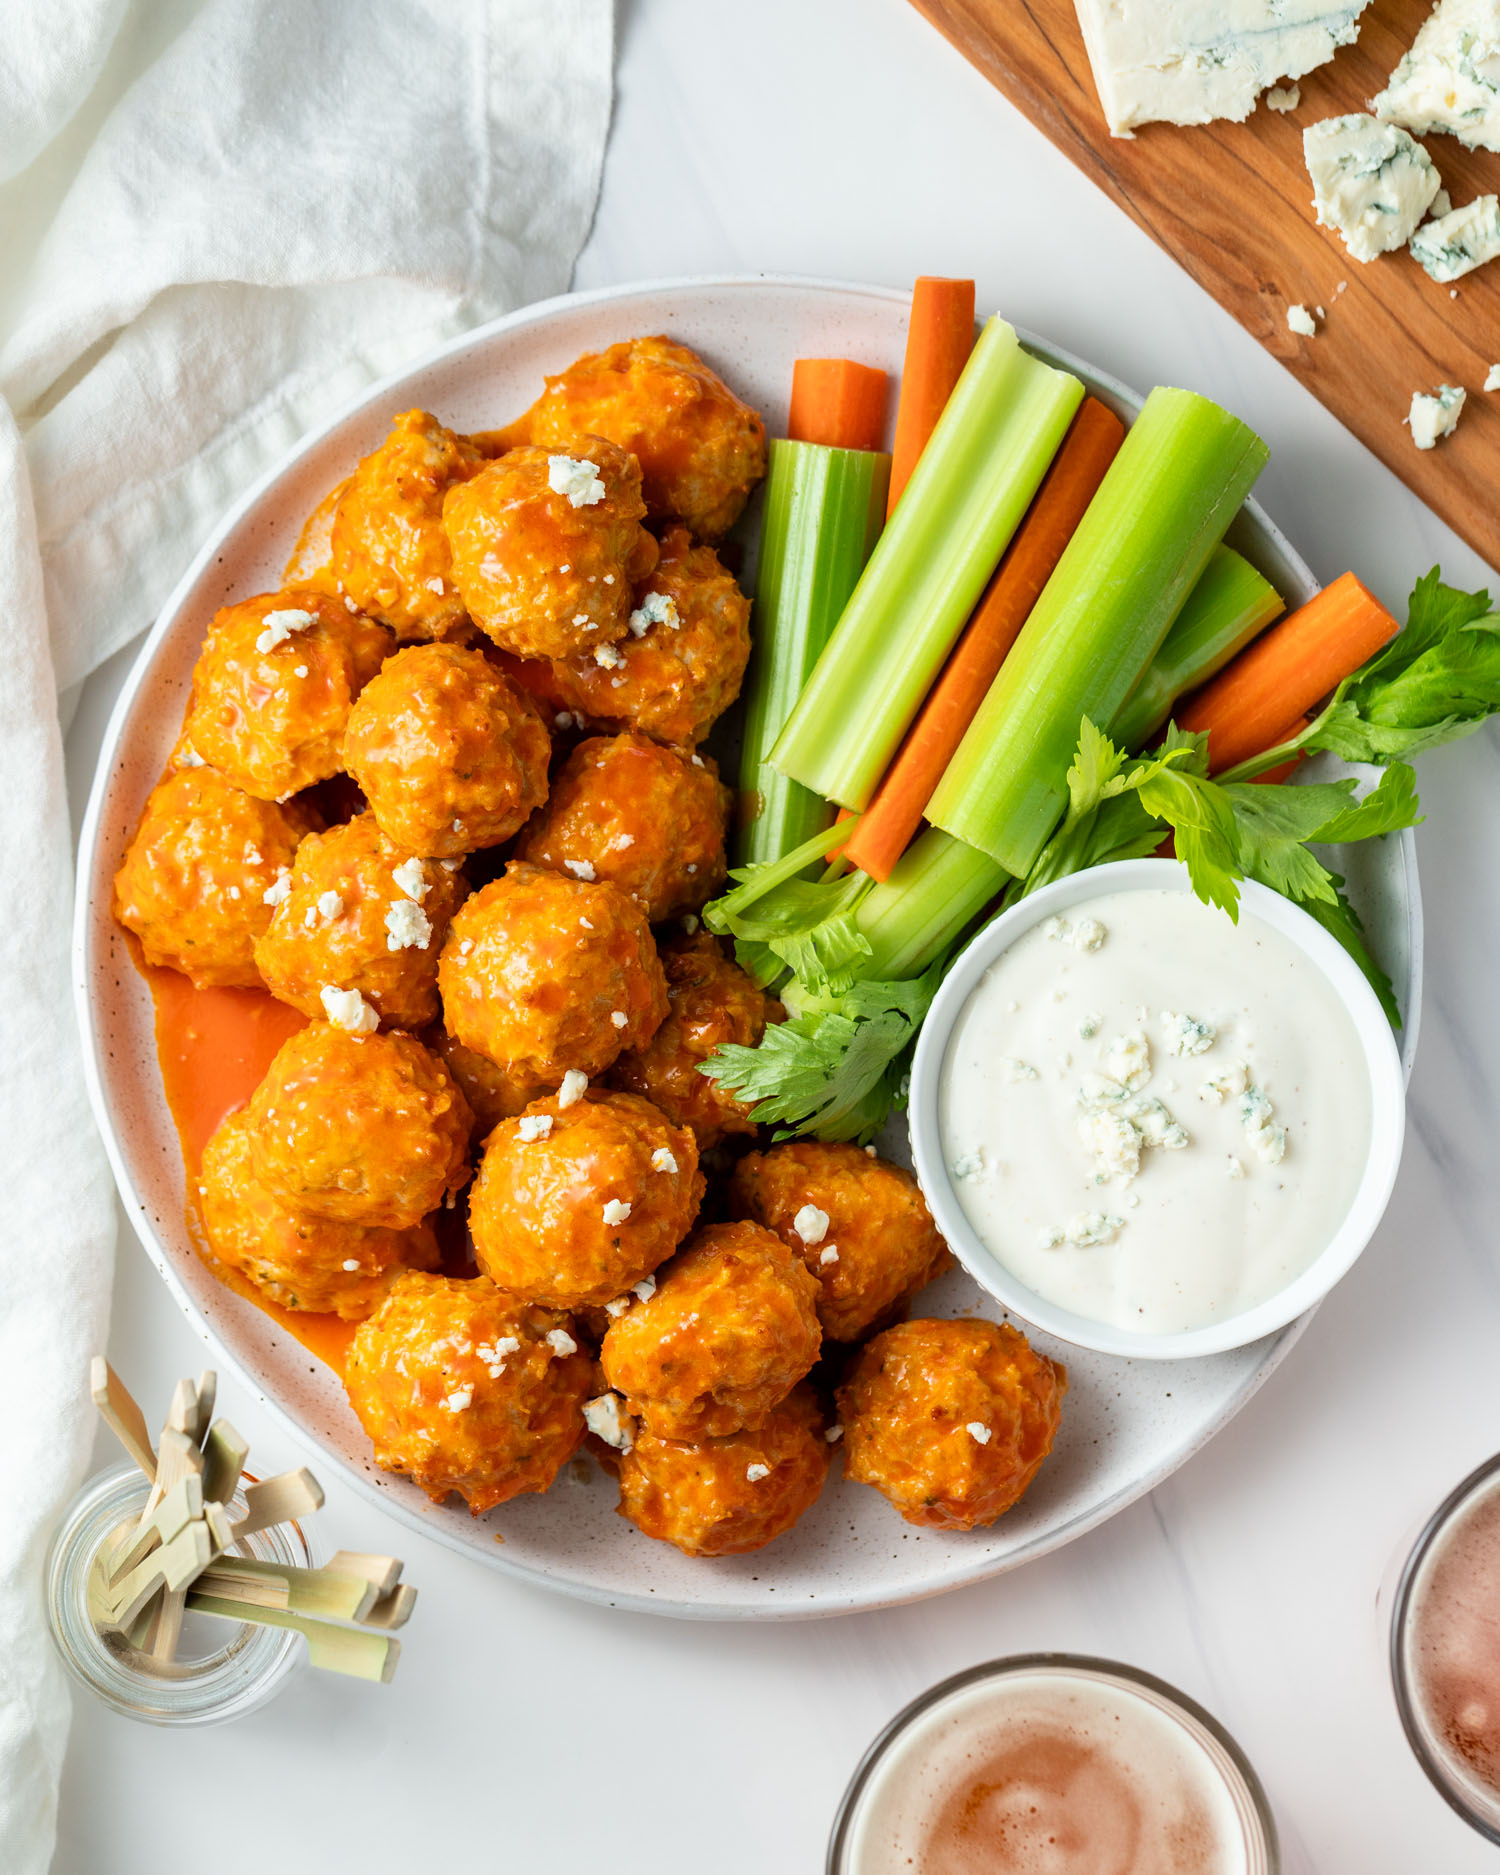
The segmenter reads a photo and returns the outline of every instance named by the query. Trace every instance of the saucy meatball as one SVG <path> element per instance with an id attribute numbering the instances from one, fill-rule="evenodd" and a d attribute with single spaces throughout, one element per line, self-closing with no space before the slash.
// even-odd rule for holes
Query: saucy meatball
<path id="1" fill-rule="evenodd" d="M 518 858 L 556 870 L 609 881 L 637 902 L 652 923 L 700 908 L 722 885 L 725 875 L 725 838 L 730 798 L 714 764 L 702 757 L 682 755 L 631 732 L 614 738 L 590 738 L 573 750 L 556 779 L 547 805 L 525 828 L 515 850 Z"/>
<path id="2" fill-rule="evenodd" d="M 139 940 L 146 964 L 173 968 L 187 975 L 196 986 L 261 986 L 253 945 L 271 920 L 273 905 L 289 872 L 298 845 L 313 823 L 310 814 L 295 802 L 283 806 L 243 793 L 215 770 L 201 765 L 179 769 L 153 789 L 114 883 L 114 918 Z"/>
<path id="3" fill-rule="evenodd" d="M 524 1071 L 514 1072 L 501 1067 L 456 1040 L 438 1025 L 421 1038 L 440 1057 L 474 1114 L 474 1137 L 482 1142 L 502 1119 L 519 1116 L 533 1101 L 550 1091 L 550 1084 Z"/>
<path id="4" fill-rule="evenodd" d="M 711 1225 L 698 1232 L 660 1278 L 654 1293 L 614 1321 L 604 1338 L 600 1358 L 606 1379 L 661 1438 L 687 1440 L 719 1437 L 759 1425 L 814 1364 L 822 1341 L 815 1308 L 817 1284 L 775 1235 L 750 1222 Z"/>
<path id="5" fill-rule="evenodd" d="M 749 602 L 710 547 L 693 545 L 685 529 L 672 529 L 665 535 L 656 572 L 639 587 L 627 637 L 616 646 L 602 647 L 592 656 L 559 657 L 546 677 L 546 686 L 566 708 L 609 728 L 633 727 L 651 738 L 675 746 L 694 748 L 738 695 L 750 653 Z"/>
<path id="6" fill-rule="evenodd" d="M 604 1072 L 624 1048 L 643 1046 L 663 1019 L 667 1006 L 665 981 L 647 923 L 639 909 L 612 885 L 592 883 L 513 860 L 502 877 L 472 895 L 455 916 L 439 962 L 439 987 L 449 1032 L 511 1074 L 532 1076 L 557 1088 L 570 1070 L 588 1077 Z"/>
<path id="7" fill-rule="evenodd" d="M 331 1313 L 353 1320 L 363 1319 L 381 1299 L 393 1273 L 401 1268 L 432 1270 L 439 1261 L 439 1245 L 429 1222 L 402 1231 L 363 1227 L 303 1213 L 286 1205 L 259 1180 L 252 1166 L 249 1115 L 242 1109 L 223 1121 L 203 1149 L 199 1189 L 200 1212 L 212 1259 L 284 1309 Z"/>
<path id="8" fill-rule="evenodd" d="M 311 1024 L 283 1044 L 249 1104 L 251 1162 L 257 1177 L 284 1203 L 319 1217 L 397 1230 L 411 1228 L 465 1182 L 472 1113 L 440 1061 L 412 1037 L 399 1033 L 354 1034 L 325 1022 Z"/>
<path id="9" fill-rule="evenodd" d="M 497 644 L 519 657 L 558 657 L 601 649 L 626 634 L 633 583 L 649 574 L 656 561 L 656 541 L 639 525 L 645 513 L 637 461 L 610 442 L 585 436 L 573 456 L 525 446 L 510 451 L 448 494 L 443 510 L 458 587 L 474 621 Z"/>
<path id="10" fill-rule="evenodd" d="M 691 1133 L 673 1126 L 647 1102 L 630 1094 L 604 1093 L 563 1104 L 556 1098 L 536 1102 L 517 1118 L 501 1121 L 488 1139 L 470 1199 L 469 1222 L 479 1266 L 500 1288 L 526 1299 L 568 1309 L 609 1302 L 648 1275 L 670 1256 L 692 1225 L 704 1188 Z"/>
<path id="11" fill-rule="evenodd" d="M 645 499 L 651 518 L 681 521 L 700 539 L 718 540 L 738 518 L 753 487 L 765 476 L 767 456 L 764 422 L 695 353 L 661 335 L 626 341 L 581 358 L 559 376 L 548 378 L 543 396 L 514 428 L 531 442 L 562 449 L 590 435 L 604 436 L 632 453 L 640 461 Z"/>
<path id="12" fill-rule="evenodd" d="M 369 619 L 347 611 L 340 600 L 305 587 L 261 596 L 224 608 L 214 618 L 194 672 L 183 736 L 201 758 L 247 792 L 268 800 L 281 800 L 340 772 L 342 743 L 352 704 L 394 645 L 389 633 Z"/>
<path id="13" fill-rule="evenodd" d="M 729 1197 L 735 1215 L 751 1218 L 774 1232 L 801 1257 L 819 1284 L 818 1314 L 825 1334 L 833 1341 L 856 1341 L 950 1265 L 951 1258 L 913 1175 L 850 1144 L 792 1141 L 747 1156 L 734 1168 Z"/>
<path id="14" fill-rule="evenodd" d="M 757 984 L 728 956 L 717 938 L 702 930 L 665 942 L 659 953 L 667 981 L 668 1015 L 643 1048 L 622 1053 L 609 1073 L 612 1084 L 645 1096 L 675 1123 L 692 1128 L 701 1151 L 732 1135 L 755 1135 L 749 1104 L 741 1102 L 700 1070 L 723 1043 L 757 1047 L 769 1020 L 780 1019 L 780 1005 L 768 1000 Z"/>
<path id="15" fill-rule="evenodd" d="M 812 1389 L 803 1383 L 771 1410 L 758 1428 L 695 1443 L 667 1440 L 643 1426 L 618 1462 L 619 1512 L 648 1536 L 670 1543 L 690 1556 L 712 1557 L 754 1552 L 788 1531 L 816 1500 L 828 1473 L 831 1449 L 825 1438 L 822 1416 Z"/>
<path id="16" fill-rule="evenodd" d="M 445 496 L 483 466 L 485 458 L 476 447 L 419 409 L 397 416 L 387 441 L 360 462 L 337 503 L 330 534 L 331 566 L 335 578 L 358 605 L 393 628 L 402 641 L 442 639 L 468 628 L 467 610 L 454 582 L 452 555 L 442 519 Z"/>
<path id="17" fill-rule="evenodd" d="M 908 1522 L 927 1528 L 966 1530 L 990 1524 L 1019 1500 L 1053 1445 L 1067 1383 L 1065 1367 L 1034 1351 L 1015 1327 L 979 1319 L 907 1321 L 884 1331 L 865 1346 L 837 1397 L 845 1433 L 846 1475 L 880 1490 Z"/>
<path id="18" fill-rule="evenodd" d="M 478 651 L 451 644 L 408 647 L 389 660 L 351 711 L 343 751 L 344 763 L 367 797 L 376 820 L 386 837 L 407 851 L 438 858 L 453 858 L 508 840 L 547 797 L 550 736 L 532 700 Z"/>
<path id="19" fill-rule="evenodd" d="M 522 1493 L 545 1491 L 584 1435 L 582 1407 L 592 1382 L 593 1360 L 578 1348 L 567 1315 L 533 1307 L 501 1294 L 485 1277 L 462 1281 L 438 1275 L 403 1273 L 393 1281 L 381 1306 L 355 1331 L 344 1371 L 348 1396 L 383 1469 L 407 1475 L 437 1503 L 458 1491 L 476 1516 Z"/>
<path id="20" fill-rule="evenodd" d="M 255 950 L 256 962 L 271 994 L 313 1017 L 325 1016 L 324 989 L 357 990 L 387 1026 L 412 1029 L 434 1021 L 438 1015 L 437 960 L 451 917 L 466 889 L 461 877 L 439 862 L 421 860 L 389 843 L 367 811 L 321 835 L 310 835 L 298 849 L 285 892 Z"/>

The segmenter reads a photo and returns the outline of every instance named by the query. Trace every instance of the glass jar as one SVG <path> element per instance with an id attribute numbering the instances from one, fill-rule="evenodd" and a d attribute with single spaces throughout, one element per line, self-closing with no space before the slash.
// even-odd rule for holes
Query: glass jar
<path id="1" fill-rule="evenodd" d="M 67 1508 L 52 1541 L 45 1568 L 46 1605 L 52 1637 L 71 1675 L 116 1712 L 137 1720 L 162 1725 L 211 1724 L 239 1717 L 269 1702 L 306 1657 L 300 1635 L 292 1631 L 187 1612 L 175 1659 L 163 1663 L 133 1648 L 123 1635 L 100 1632 L 89 1610 L 89 1579 L 102 1549 L 139 1519 L 151 1487 L 137 1466 L 125 1464 L 96 1475 L 84 1485 Z M 314 1552 L 300 1525 L 288 1522 L 254 1533 L 235 1545 L 239 1555 L 275 1564 L 314 1566 Z M 246 1506 L 242 1490 L 227 1505 L 232 1517 L 243 1516 Z"/>
<path id="2" fill-rule="evenodd" d="M 1389 1664 L 1397 1709 L 1410 1746 L 1430 1781 L 1454 1810 L 1487 1840 L 1500 1845 L 1500 1664 L 1495 1647 L 1500 1621 L 1500 1462 L 1499 1453 L 1471 1472 L 1431 1514 L 1412 1545 L 1389 1597 Z"/>
<path id="3" fill-rule="evenodd" d="M 1199 1705 L 1154 1676 L 1115 1662 L 1060 1652 L 1005 1658 L 968 1669 L 934 1686 L 896 1715 L 866 1751 L 840 1803 L 827 1852 L 826 1875 L 878 1875 L 912 1866 L 930 1850 L 952 1850 L 956 1866 L 1031 1867 L 1039 1855 L 1050 1868 L 1099 1867 L 1161 1875 L 1170 1867 L 1225 1871 L 1227 1875 L 1277 1875 L 1280 1865 L 1276 1827 L 1262 1785 L 1232 1737 Z M 997 1859 L 1008 1842 L 1016 1860 Z"/>

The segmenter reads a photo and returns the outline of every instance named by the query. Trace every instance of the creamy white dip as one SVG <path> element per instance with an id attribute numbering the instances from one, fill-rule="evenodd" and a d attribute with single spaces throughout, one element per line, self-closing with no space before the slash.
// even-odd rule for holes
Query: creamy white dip
<path id="1" fill-rule="evenodd" d="M 1021 935 L 992 965 L 958 1016 L 942 1067 L 938 1126 L 958 1201 L 981 1240 L 1014 1276 L 1041 1297 L 1097 1322 L 1152 1333 L 1176 1333 L 1215 1324 L 1279 1293 L 1323 1251 L 1351 1207 L 1368 1155 L 1373 1115 L 1368 1075 L 1355 1025 L 1326 976 L 1293 943 L 1242 908 L 1238 924 L 1184 892 L 1140 891 L 1101 895 Z"/>

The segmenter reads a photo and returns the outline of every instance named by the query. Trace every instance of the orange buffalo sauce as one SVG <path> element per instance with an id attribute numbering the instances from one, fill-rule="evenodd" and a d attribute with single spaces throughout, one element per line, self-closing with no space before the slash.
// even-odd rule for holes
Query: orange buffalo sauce
<path id="1" fill-rule="evenodd" d="M 187 1222 L 200 1256 L 206 1246 L 197 1204 L 198 1170 L 204 1145 L 225 1117 L 247 1103 L 282 1044 L 308 1022 L 306 1016 L 257 989 L 197 987 L 175 970 L 140 965 L 153 995 L 157 1052 L 166 1096 L 179 1136 L 187 1178 Z M 215 1264 L 213 1273 L 262 1310 L 294 1338 L 341 1375 L 355 1325 L 332 1314 L 286 1311 Z"/>

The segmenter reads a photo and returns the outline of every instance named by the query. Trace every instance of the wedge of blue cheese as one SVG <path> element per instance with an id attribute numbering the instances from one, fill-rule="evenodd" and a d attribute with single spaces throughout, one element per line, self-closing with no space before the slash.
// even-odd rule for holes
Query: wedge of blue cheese
<path id="1" fill-rule="evenodd" d="M 1154 121 L 1194 126 L 1218 120 L 1244 121 L 1263 92 L 1283 79 L 1296 79 L 1330 60 L 1339 46 L 1354 42 L 1368 0 L 1331 4 L 1329 0 L 1076 0 L 1076 9 L 1106 119 L 1113 135 L 1128 138 L 1139 125 Z"/>
<path id="2" fill-rule="evenodd" d="M 1451 434 L 1456 428 L 1466 402 L 1466 392 L 1461 388 L 1443 384 L 1434 393 L 1416 393 L 1412 396 L 1408 421 L 1413 441 L 1418 449 L 1429 450 L 1441 439 Z"/>
<path id="3" fill-rule="evenodd" d="M 1441 187 L 1441 177 L 1423 148 L 1403 129 L 1360 112 L 1321 120 L 1303 131 L 1304 159 L 1314 190 L 1314 204 L 1319 224 L 1337 230 L 1351 256 L 1365 263 L 1407 244 Z"/>
<path id="4" fill-rule="evenodd" d="M 1452 134 L 1468 147 L 1500 151 L 1500 0 L 1440 0 L 1391 76 L 1387 86 L 1371 103 L 1376 115 L 1420 135 L 1434 133 Z"/>
<path id="5" fill-rule="evenodd" d="M 1500 197 L 1486 194 L 1434 220 L 1426 221 L 1412 233 L 1409 244 L 1412 254 L 1435 282 L 1446 284 L 1459 279 L 1480 266 L 1500 256 Z"/>

